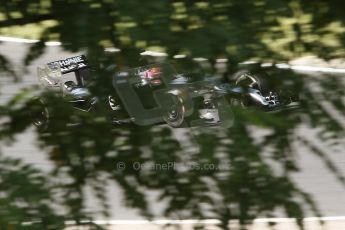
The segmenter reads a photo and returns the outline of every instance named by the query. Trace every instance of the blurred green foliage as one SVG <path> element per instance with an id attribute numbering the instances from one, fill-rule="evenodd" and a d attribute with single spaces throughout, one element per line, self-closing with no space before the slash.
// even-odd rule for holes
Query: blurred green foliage
<path id="1" fill-rule="evenodd" d="M 83 48 L 114 46 L 123 50 L 125 56 L 126 49 L 158 49 L 166 52 L 171 56 L 178 54 L 184 54 L 196 57 L 202 56 L 212 59 L 223 57 L 229 58 L 235 62 L 252 59 L 284 60 L 305 54 L 315 54 L 327 58 L 344 55 L 343 44 L 344 18 L 340 10 L 344 4 L 340 1 L 323 1 L 303 2 L 299 0 L 281 1 L 264 0 L 256 1 L 164 1 L 154 0 L 144 3 L 138 0 L 128 1 L 51 1 L 47 0 L 37 1 L 7 1 L 3 0 L 0 5 L 1 18 L 0 26 L 8 27 L 36 23 L 36 34 L 40 32 L 39 38 L 46 40 L 59 40 L 63 42 L 65 47 L 71 50 L 76 50 Z M 48 20 L 55 23 L 47 23 Z"/>

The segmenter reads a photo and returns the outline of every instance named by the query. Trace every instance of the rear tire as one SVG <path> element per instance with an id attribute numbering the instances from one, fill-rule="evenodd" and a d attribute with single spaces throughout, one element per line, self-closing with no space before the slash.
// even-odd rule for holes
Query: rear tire
<path id="1" fill-rule="evenodd" d="M 163 116 L 164 121 L 170 126 L 174 128 L 176 128 L 180 127 L 184 124 L 185 116 L 185 107 L 183 101 L 184 100 L 180 97 L 175 95 L 171 95 L 172 99 L 174 103 L 167 108 L 165 110 Z"/>

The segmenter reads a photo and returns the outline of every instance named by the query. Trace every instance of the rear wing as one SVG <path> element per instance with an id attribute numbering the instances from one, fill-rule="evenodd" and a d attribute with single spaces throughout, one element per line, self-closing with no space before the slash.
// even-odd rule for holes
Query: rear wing
<path id="1" fill-rule="evenodd" d="M 77 71 L 78 70 L 88 68 L 86 57 L 84 55 L 80 55 L 78 56 L 72 57 L 62 60 L 55 61 L 53 62 L 47 63 L 47 66 L 52 69 L 56 68 L 57 64 L 59 66 L 61 70 L 61 74 L 65 74 Z"/>
<path id="2" fill-rule="evenodd" d="M 42 86 L 46 88 L 56 87 L 60 87 L 62 80 L 62 75 L 69 73 L 74 72 L 78 85 L 83 86 L 84 84 L 83 78 L 81 72 L 84 69 L 90 68 L 87 64 L 86 58 L 83 54 L 78 56 L 72 57 L 62 60 L 51 62 L 43 66 L 37 68 L 38 74 L 38 79 Z"/>

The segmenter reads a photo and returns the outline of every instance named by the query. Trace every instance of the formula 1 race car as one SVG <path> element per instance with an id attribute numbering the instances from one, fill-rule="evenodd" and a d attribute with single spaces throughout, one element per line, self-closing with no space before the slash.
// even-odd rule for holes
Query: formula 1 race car
<path id="1" fill-rule="evenodd" d="M 107 108 L 109 112 L 110 122 L 115 124 L 132 123 L 139 125 L 151 125 L 165 122 L 172 127 L 222 125 L 226 127 L 230 127 L 234 119 L 231 107 L 235 105 L 243 107 L 257 107 L 269 111 L 277 110 L 292 103 L 294 99 L 288 96 L 283 99 L 277 92 L 270 91 L 263 95 L 262 86 L 262 81 L 256 76 L 247 71 L 238 72 L 234 76 L 234 83 L 220 83 L 211 78 L 197 78 L 189 74 L 178 74 L 170 64 L 160 63 L 118 72 L 108 79 L 114 92 L 108 96 Z M 97 109 L 99 102 L 98 98 L 92 95 L 88 89 L 88 77 L 92 72 L 83 55 L 49 63 L 38 69 L 38 80 L 45 89 L 53 90 L 62 97 L 66 97 L 75 109 L 89 113 Z M 34 115 L 34 124 L 39 127 L 46 127 L 52 121 L 50 111 L 45 105 L 45 98 L 40 98 L 35 100 L 45 108 Z"/>

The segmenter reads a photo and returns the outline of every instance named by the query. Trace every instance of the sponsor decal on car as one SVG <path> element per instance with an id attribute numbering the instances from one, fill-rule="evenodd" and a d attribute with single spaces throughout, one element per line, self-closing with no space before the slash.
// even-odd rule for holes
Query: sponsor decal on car
<path id="1" fill-rule="evenodd" d="M 47 64 L 50 67 L 52 67 L 58 64 L 59 65 L 61 69 L 61 73 L 64 74 L 72 72 L 76 70 L 86 68 L 88 67 L 87 63 L 86 58 L 84 55 L 81 55 L 77 56 L 69 58 L 62 60 L 52 62 Z"/>

